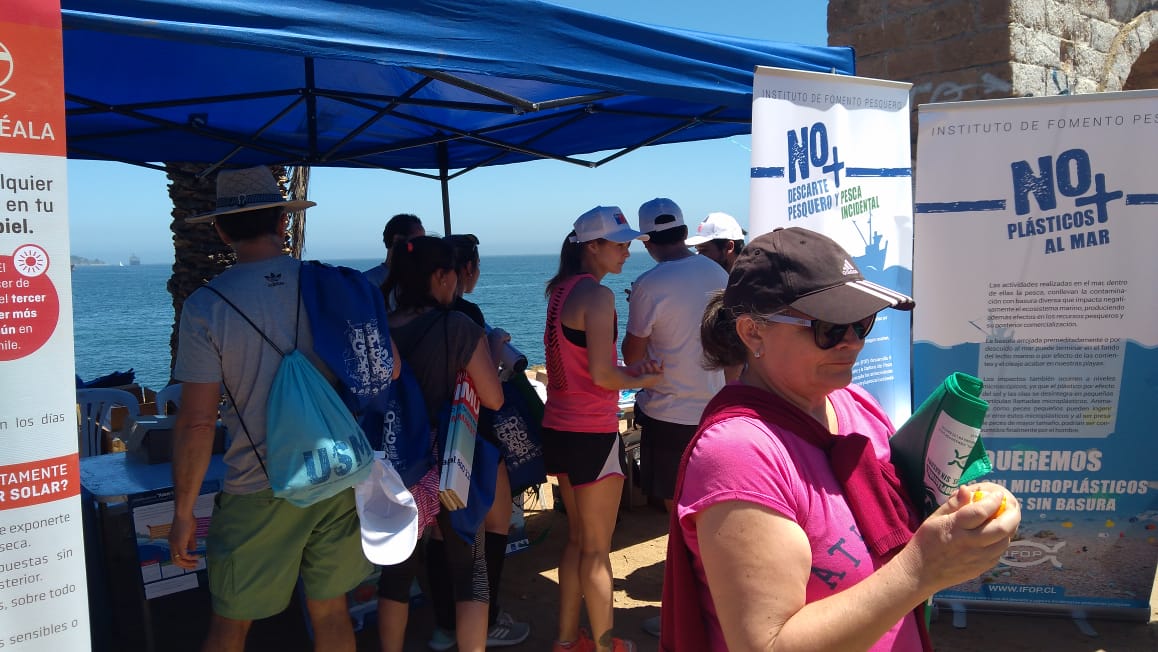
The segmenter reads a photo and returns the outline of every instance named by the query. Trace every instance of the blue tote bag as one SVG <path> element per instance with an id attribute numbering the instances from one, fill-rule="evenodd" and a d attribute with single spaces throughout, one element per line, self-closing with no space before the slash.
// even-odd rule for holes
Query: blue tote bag
<path id="1" fill-rule="evenodd" d="M 375 449 L 383 451 L 408 488 L 416 485 L 435 463 L 432 446 L 430 421 L 421 388 L 413 371 L 405 361 L 401 361 L 400 375 L 386 391 L 385 408 L 380 412 L 369 412 L 362 415 L 361 423 Z"/>
<path id="2" fill-rule="evenodd" d="M 448 511 L 453 529 L 468 543 L 472 543 L 495 499 L 495 491 L 497 479 L 497 469 L 500 456 L 499 449 L 484 439 L 476 437 L 468 500 L 465 508 Z"/>
<path id="3" fill-rule="evenodd" d="M 546 481 L 546 473 L 541 440 L 541 405 L 537 414 L 522 388 L 518 387 L 519 375 L 511 380 L 503 383 L 504 405 L 494 412 L 492 421 L 496 440 L 501 444 L 500 452 L 506 463 L 512 494 L 517 494 L 530 487 L 536 486 Z M 528 382 L 527 390 L 538 400 Z M 527 383 L 524 376 L 522 382 Z"/>

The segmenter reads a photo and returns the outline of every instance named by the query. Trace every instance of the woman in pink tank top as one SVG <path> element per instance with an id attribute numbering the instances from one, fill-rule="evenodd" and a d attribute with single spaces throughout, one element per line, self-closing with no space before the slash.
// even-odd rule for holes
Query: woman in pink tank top
<path id="1" fill-rule="evenodd" d="M 661 377 L 662 365 L 648 359 L 624 368 L 617 362 L 614 297 L 611 290 L 599 282 L 608 273 L 621 273 L 631 241 L 645 236 L 631 228 L 618 207 L 597 207 L 579 217 L 561 249 L 559 273 L 546 286 L 549 300 L 544 342 L 548 369 L 547 399 L 543 421 L 543 448 L 548 473 L 557 476 L 568 519 L 569 537 L 559 565 L 560 604 L 559 633 L 554 649 L 580 652 L 634 650 L 634 644 L 613 637 L 612 571 L 609 552 L 624 478 L 620 464 L 622 445 L 618 431 L 617 399 L 619 389 L 651 386 Z M 579 630 L 580 610 L 585 604 L 595 640 Z"/>

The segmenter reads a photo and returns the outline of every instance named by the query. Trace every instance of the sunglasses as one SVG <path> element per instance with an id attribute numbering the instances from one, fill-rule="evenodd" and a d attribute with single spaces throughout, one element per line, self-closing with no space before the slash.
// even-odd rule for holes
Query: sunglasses
<path id="1" fill-rule="evenodd" d="M 819 349 L 826 350 L 834 347 L 843 340 L 850 327 L 859 340 L 864 340 L 871 330 L 875 322 L 876 313 L 851 324 L 840 324 L 814 319 L 807 319 L 781 314 L 765 315 L 766 320 L 773 322 L 795 325 L 812 329 L 815 343 Z"/>

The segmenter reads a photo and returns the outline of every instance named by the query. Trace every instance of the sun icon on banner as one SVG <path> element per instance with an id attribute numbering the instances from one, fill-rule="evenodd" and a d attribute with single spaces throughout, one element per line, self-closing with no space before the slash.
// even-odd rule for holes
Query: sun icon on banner
<path id="1" fill-rule="evenodd" d="M 41 275 L 47 270 L 49 263 L 49 259 L 47 253 L 39 246 L 30 244 L 22 246 L 15 251 L 13 255 L 13 262 L 16 269 L 22 276 L 29 277 L 36 277 Z"/>
<path id="2" fill-rule="evenodd" d="M 3 87 L 12 77 L 14 70 L 14 63 L 13 58 L 10 52 L 4 44 L 0 41 L 0 102 L 8 100 L 15 96 L 15 92 L 4 89 Z"/>

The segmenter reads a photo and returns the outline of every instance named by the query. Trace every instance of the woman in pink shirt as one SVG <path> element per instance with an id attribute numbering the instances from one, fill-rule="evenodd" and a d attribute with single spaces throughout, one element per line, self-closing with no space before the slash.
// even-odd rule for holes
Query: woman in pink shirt
<path id="1" fill-rule="evenodd" d="M 547 473 L 557 476 L 568 519 L 569 535 L 559 566 L 560 604 L 558 639 L 553 649 L 557 652 L 634 651 L 634 643 L 613 637 L 612 571 L 609 552 L 624 478 L 621 463 L 623 448 L 618 429 L 618 389 L 652 386 L 662 374 L 662 365 L 647 359 L 627 367 L 619 366 L 616 353 L 616 315 L 613 292 L 599 282 L 608 273 L 621 273 L 631 241 L 645 236 L 631 228 L 618 207 L 597 207 L 579 217 L 561 249 L 559 272 L 547 285 L 548 307 L 544 338 L 548 375 L 547 398 L 543 420 L 543 450 Z M 579 629 L 580 609 L 585 603 L 595 640 Z"/>
<path id="2" fill-rule="evenodd" d="M 998 562 L 1021 521 L 1017 500 L 990 482 L 961 490 L 923 523 L 919 523 L 889 461 L 888 438 L 894 430 L 882 408 L 863 389 L 851 384 L 852 368 L 879 311 L 888 308 L 912 310 L 913 299 L 864 280 L 847 253 L 834 241 L 816 232 L 791 227 L 760 236 L 745 247 L 733 267 L 726 289 L 708 304 L 701 329 L 706 359 L 713 366 L 745 365 L 738 382 L 725 387 L 707 407 L 681 465 L 669 539 L 662 612 L 661 650 L 932 650 L 919 610 L 934 592 L 980 575 Z M 971 504 L 969 490 L 985 489 L 986 498 Z"/>

